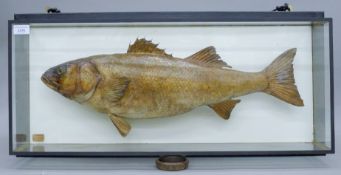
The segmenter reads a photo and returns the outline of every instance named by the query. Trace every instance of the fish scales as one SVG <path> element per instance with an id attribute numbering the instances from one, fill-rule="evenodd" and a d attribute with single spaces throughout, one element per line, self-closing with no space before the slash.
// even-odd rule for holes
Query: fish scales
<path id="1" fill-rule="evenodd" d="M 81 104 L 85 104 L 99 111 L 107 114 L 122 136 L 126 136 L 132 128 L 125 118 L 139 119 L 174 116 L 190 111 L 197 107 L 206 105 L 212 108 L 222 119 L 228 119 L 233 109 L 240 101 L 234 98 L 256 92 L 264 92 L 296 106 L 303 106 L 303 102 L 297 90 L 294 79 L 292 62 L 297 49 L 290 49 L 278 56 L 268 67 L 258 72 L 244 72 L 232 69 L 228 64 L 222 61 L 212 46 L 205 48 L 194 54 L 184 59 L 174 57 L 166 53 L 151 42 L 144 39 L 137 39 L 134 44 L 129 46 L 127 54 L 119 54 L 97 55 L 71 61 L 54 67 L 46 71 L 41 78 L 46 85 L 64 96 Z"/>
<path id="2" fill-rule="evenodd" d="M 171 59 L 146 55 L 125 55 L 125 58 L 121 55 L 112 55 L 101 58 L 89 58 L 96 66 L 101 75 L 104 77 L 104 81 L 100 81 L 100 85 L 107 87 L 105 79 L 110 79 L 113 75 L 126 77 L 131 80 L 125 94 L 119 103 L 112 106 L 105 107 L 112 113 L 129 118 L 149 118 L 170 116 L 186 112 L 198 106 L 221 102 L 232 97 L 235 94 L 240 95 L 251 90 L 241 87 L 250 87 L 254 90 L 260 90 L 265 88 L 267 84 L 265 78 L 262 74 L 246 73 L 218 68 L 212 68 L 202 67 L 187 63 L 180 59 Z M 103 104 L 97 102 L 104 95 L 101 90 L 97 90 L 93 97 L 89 101 L 90 105 L 95 105 L 102 106 Z"/>

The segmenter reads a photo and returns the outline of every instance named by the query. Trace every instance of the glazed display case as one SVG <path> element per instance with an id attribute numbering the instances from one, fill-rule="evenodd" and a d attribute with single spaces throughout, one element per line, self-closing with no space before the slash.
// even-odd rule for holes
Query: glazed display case
<path id="1" fill-rule="evenodd" d="M 257 156 L 284 155 L 323 155 L 334 152 L 333 91 L 333 80 L 332 19 L 324 17 L 324 12 L 161 12 L 141 13 L 92 13 L 60 14 L 18 14 L 8 23 L 9 55 L 9 110 L 10 154 L 19 156 L 157 156 L 169 154 L 191 156 Z M 106 115 L 68 99 L 48 88 L 41 80 L 42 74 L 51 67 L 69 61 L 94 55 L 121 53 L 126 53 L 128 48 L 137 39 L 150 40 L 168 53 L 177 58 L 185 58 L 208 46 L 214 46 L 221 59 L 234 69 L 249 72 L 263 71 L 278 55 L 289 49 L 296 48 L 296 53 L 293 63 L 293 70 L 296 86 L 305 105 L 301 106 L 291 105 L 265 93 L 258 92 L 239 97 L 240 101 L 233 110 L 229 119 L 225 120 L 218 116 L 210 107 L 203 105 L 183 114 L 167 117 L 148 119 L 126 119 L 133 126 L 128 136 L 122 137 Z"/>

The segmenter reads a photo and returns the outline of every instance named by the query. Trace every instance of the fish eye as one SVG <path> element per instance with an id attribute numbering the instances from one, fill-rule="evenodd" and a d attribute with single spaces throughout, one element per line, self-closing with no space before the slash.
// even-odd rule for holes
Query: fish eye
<path id="1" fill-rule="evenodd" d="M 62 74 L 66 72 L 66 65 L 61 65 L 63 66 L 59 66 L 56 70 L 57 74 L 61 75 Z"/>
<path id="2" fill-rule="evenodd" d="M 61 74 L 62 72 L 61 68 L 58 68 L 57 70 L 57 74 Z"/>

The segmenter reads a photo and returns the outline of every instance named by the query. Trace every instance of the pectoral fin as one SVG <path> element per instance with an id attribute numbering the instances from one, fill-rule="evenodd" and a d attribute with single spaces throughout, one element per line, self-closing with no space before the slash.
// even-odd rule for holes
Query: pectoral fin
<path id="1" fill-rule="evenodd" d="M 112 114 L 109 114 L 109 116 L 112 122 L 118 130 L 122 137 L 123 135 L 123 137 L 127 136 L 127 135 L 131 129 L 131 127 L 129 123 L 122 118 Z"/>
<path id="2" fill-rule="evenodd" d="M 221 117 L 226 120 L 229 119 L 231 113 L 236 104 L 240 102 L 239 98 L 238 100 L 230 100 L 224 101 L 220 103 L 209 105 L 209 107 L 210 107 Z"/>
<path id="3" fill-rule="evenodd" d="M 115 103 L 117 102 L 123 97 L 127 87 L 130 82 L 131 81 L 127 78 L 123 77 L 116 78 L 118 77 L 115 77 L 111 79 L 110 78 L 109 85 L 105 87 L 103 91 L 104 91 L 104 98 L 110 102 Z"/>

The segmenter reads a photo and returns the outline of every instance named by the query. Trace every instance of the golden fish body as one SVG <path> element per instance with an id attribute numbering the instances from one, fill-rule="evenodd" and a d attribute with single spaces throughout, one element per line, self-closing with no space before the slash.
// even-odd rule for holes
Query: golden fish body
<path id="1" fill-rule="evenodd" d="M 208 105 L 222 118 L 228 119 L 232 110 L 240 100 L 233 98 L 255 92 L 265 92 L 291 104 L 298 106 L 303 106 L 303 102 L 297 90 L 294 79 L 292 62 L 297 49 L 290 49 L 279 56 L 266 68 L 258 73 L 243 72 L 231 69 L 216 53 L 214 47 L 208 47 L 184 59 L 176 58 L 167 54 L 152 43 L 143 39 L 138 39 L 134 44 L 129 46 L 127 54 L 97 55 L 64 63 L 47 70 L 41 78 L 46 85 L 66 97 L 94 108 L 98 111 L 108 114 L 111 120 L 122 136 L 126 136 L 132 127 L 124 118 L 149 118 L 173 116 L 187 112 L 199 106 Z"/>
<path id="2" fill-rule="evenodd" d="M 171 116 L 183 113 L 189 111 L 198 106 L 213 104 L 217 103 L 239 96 L 249 93 L 264 90 L 267 86 L 266 77 L 261 73 L 249 73 L 213 67 L 204 67 L 189 63 L 182 59 L 175 58 L 171 59 L 149 54 L 117 54 L 113 55 L 106 55 L 92 58 L 88 58 L 97 68 L 102 78 L 98 85 L 94 95 L 85 103 L 107 113 L 111 113 L 128 118 L 147 118 Z M 110 99 L 104 100 L 107 95 L 104 89 L 112 85 L 112 79 L 116 77 L 125 77 L 130 80 L 129 84 L 122 98 L 116 103 L 111 103 Z"/>

